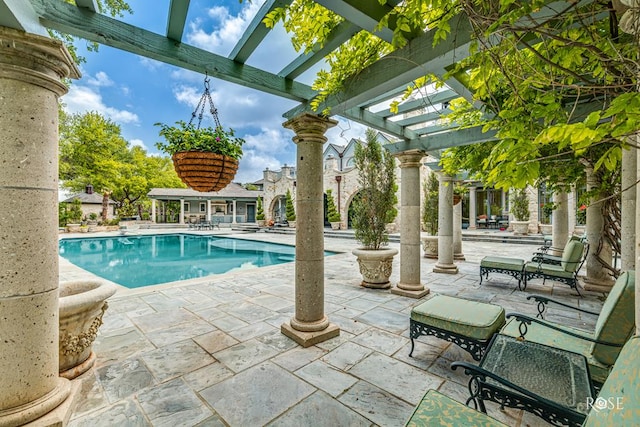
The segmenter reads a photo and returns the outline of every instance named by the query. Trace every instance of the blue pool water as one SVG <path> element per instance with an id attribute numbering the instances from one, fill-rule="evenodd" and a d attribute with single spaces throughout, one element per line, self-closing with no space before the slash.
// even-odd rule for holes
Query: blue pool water
<path id="1" fill-rule="evenodd" d="M 294 261 L 295 251 L 294 246 L 214 236 L 202 236 L 179 234 L 150 236 L 129 236 L 98 238 L 62 239 L 59 243 L 59 252 L 61 256 L 76 265 L 96 275 L 127 287 L 133 288 L 224 273 L 237 269 L 254 268 Z M 331 255 L 335 252 L 325 251 L 325 255 Z"/>

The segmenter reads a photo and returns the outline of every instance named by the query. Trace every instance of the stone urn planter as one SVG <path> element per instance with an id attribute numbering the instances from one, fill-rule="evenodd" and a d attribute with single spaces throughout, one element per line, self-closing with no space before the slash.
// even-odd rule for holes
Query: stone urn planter
<path id="1" fill-rule="evenodd" d="M 258 227 L 266 227 L 266 225 L 267 221 L 263 219 L 264 220 L 256 220 Z"/>
<path id="2" fill-rule="evenodd" d="M 288 221 L 288 226 L 291 228 L 295 228 L 296 226 L 296 221 Z"/>
<path id="3" fill-rule="evenodd" d="M 528 235 L 529 221 L 511 221 L 510 224 L 512 225 L 514 232 L 515 235 Z"/>
<path id="4" fill-rule="evenodd" d="M 116 286 L 100 281 L 83 280 L 79 281 L 64 282 L 60 284 L 59 295 L 59 365 L 60 376 L 69 379 L 75 378 L 90 369 L 95 362 L 95 355 L 92 350 L 92 345 L 97 335 L 98 330 L 102 323 L 102 317 L 108 306 L 106 300 L 116 292 Z"/>
<path id="5" fill-rule="evenodd" d="M 541 234 L 546 235 L 551 235 L 552 233 L 552 225 L 550 224 L 539 224 L 540 232 Z"/>
<path id="6" fill-rule="evenodd" d="M 341 226 L 341 222 L 330 222 L 330 223 L 332 230 L 340 230 Z"/>
<path id="7" fill-rule="evenodd" d="M 368 249 L 362 248 L 357 248 L 351 252 L 357 257 L 360 271 L 363 277 L 362 286 L 377 289 L 387 289 L 391 287 L 389 279 L 392 271 L 392 266 L 393 258 L 399 251 L 394 248 Z"/>
<path id="8" fill-rule="evenodd" d="M 422 245 L 424 253 L 424 257 L 430 259 L 438 259 L 438 235 L 434 236 L 428 236 L 422 237 Z"/>

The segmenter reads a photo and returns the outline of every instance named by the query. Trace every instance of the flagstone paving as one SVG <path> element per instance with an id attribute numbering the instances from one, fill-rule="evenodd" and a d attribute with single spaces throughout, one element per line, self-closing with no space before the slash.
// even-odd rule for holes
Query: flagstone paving
<path id="1" fill-rule="evenodd" d="M 83 388 L 69 426 L 317 426 L 402 426 L 427 389 L 433 388 L 463 403 L 468 398 L 467 379 L 461 370 L 452 371 L 449 366 L 455 360 L 473 361 L 468 354 L 456 346 L 432 337 L 421 337 L 415 345 L 414 357 L 410 357 L 409 318 L 412 307 L 422 302 L 381 290 L 362 289 L 357 263 L 350 251 L 358 245 L 352 239 L 325 239 L 325 249 L 343 252 L 325 259 L 325 314 L 341 328 L 340 336 L 305 349 L 280 333 L 280 325 L 294 315 L 294 263 L 241 271 L 178 283 L 130 290 L 121 289 L 112 297 L 94 348 L 97 355 L 96 366 L 79 378 Z M 456 275 L 432 273 L 435 261 L 421 258 L 421 276 L 424 284 L 433 292 L 500 304 L 507 310 L 535 314 L 535 306 L 525 300 L 532 292 L 551 295 L 567 302 L 598 310 L 602 303 L 602 295 L 585 291 L 581 299 L 564 284 L 533 282 L 521 293 L 512 277 L 495 274 L 479 286 L 479 263 L 484 254 L 530 258 L 536 246 L 465 241 L 462 246 L 467 260 L 456 262 L 460 272 Z M 489 402 L 489 414 L 511 426 L 547 426 L 539 417 L 513 409 L 501 410 Z M 585 329 L 593 329 L 596 319 L 556 309 L 549 311 L 549 319 Z M 61 281 L 92 276 L 61 259 Z M 242 237 L 293 244 L 294 236 L 254 233 Z M 399 280 L 399 256 L 395 257 L 392 284 Z"/>

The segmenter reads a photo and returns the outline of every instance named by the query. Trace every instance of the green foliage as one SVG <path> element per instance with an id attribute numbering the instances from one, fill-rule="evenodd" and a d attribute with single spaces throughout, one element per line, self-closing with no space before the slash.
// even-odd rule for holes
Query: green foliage
<path id="1" fill-rule="evenodd" d="M 76 192 L 83 191 L 87 183 L 91 183 L 97 193 L 109 192 L 117 207 L 121 207 L 125 204 L 135 204 L 145 202 L 147 193 L 153 188 L 185 188 L 176 174 L 170 158 L 166 157 L 148 156 L 145 150 L 137 146 L 131 147 L 121 135 L 119 126 L 95 112 L 70 115 L 61 110 L 60 116 L 59 165 L 59 178 L 63 188 Z"/>
<path id="2" fill-rule="evenodd" d="M 82 216 L 81 201 L 78 199 L 73 199 L 72 203 L 61 202 L 58 206 L 58 218 L 59 226 L 63 227 L 70 223 L 80 223 L 82 220 Z"/>
<path id="3" fill-rule="evenodd" d="M 547 223 L 547 224 L 551 223 L 552 216 L 553 212 L 556 208 L 556 207 L 555 203 L 551 202 L 546 202 L 548 203 L 545 203 L 541 206 L 543 217 L 541 220 L 542 223 Z"/>
<path id="4" fill-rule="evenodd" d="M 329 222 L 341 222 L 341 216 L 337 209 L 332 193 L 332 189 L 328 189 L 326 193 L 327 201 L 327 218 Z"/>
<path id="5" fill-rule="evenodd" d="M 265 215 L 263 210 L 263 206 L 262 197 L 258 197 L 257 199 L 256 218 L 258 220 L 265 220 Z"/>
<path id="6" fill-rule="evenodd" d="M 397 201 L 396 193 L 397 187 L 395 180 L 395 162 L 392 156 L 377 140 L 376 132 L 368 128 L 365 134 L 366 141 L 356 145 L 354 154 L 355 166 L 358 170 L 360 189 L 359 198 L 353 200 L 354 208 L 354 214 L 352 224 L 355 231 L 355 238 L 367 249 L 377 249 L 388 243 L 388 234 L 386 230 L 386 225 L 394 220 L 397 215 L 396 205 Z"/>
<path id="7" fill-rule="evenodd" d="M 294 207 L 293 200 L 291 194 L 289 190 L 287 190 L 285 197 L 285 217 L 287 221 L 295 221 L 296 219 L 295 209 Z"/>
<path id="8" fill-rule="evenodd" d="M 423 187 L 423 204 L 422 221 L 424 228 L 430 235 L 434 236 L 438 234 L 439 196 L 439 182 L 435 173 L 434 172 L 430 172 Z"/>
<path id="9" fill-rule="evenodd" d="M 167 144 L 159 142 L 155 144 L 157 148 L 171 155 L 184 151 L 196 151 L 211 152 L 231 157 L 235 159 L 239 159 L 243 156 L 242 147 L 245 141 L 241 138 L 235 137 L 235 133 L 233 129 L 225 130 L 221 127 L 211 128 L 213 127 L 198 128 L 193 124 L 189 124 L 183 121 L 178 121 L 175 127 L 160 123 L 154 124 L 161 127 L 159 134 L 167 140 Z"/>
<path id="10" fill-rule="evenodd" d="M 510 207 L 510 211 L 514 216 L 517 221 L 528 221 L 530 216 L 529 207 L 529 200 L 525 189 L 516 189 L 512 197 Z"/>

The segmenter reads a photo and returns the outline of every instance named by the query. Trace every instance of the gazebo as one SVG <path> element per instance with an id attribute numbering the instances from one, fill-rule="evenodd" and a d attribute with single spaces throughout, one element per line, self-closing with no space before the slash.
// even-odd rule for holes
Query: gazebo
<path id="1" fill-rule="evenodd" d="M 393 0 L 382 6 L 378 1 L 316 0 L 345 19 L 336 27 L 327 44 L 301 56 L 276 74 L 246 64 L 269 31 L 261 20 L 275 8 L 291 3 L 286 0 L 267 0 L 229 55 L 225 57 L 192 46 L 182 40 L 190 1 L 171 0 L 165 35 L 160 35 L 99 13 L 96 0 L 76 0 L 75 4 L 53 0 L 0 0 L 0 191 L 6 214 L 0 215 L 2 289 L 0 293 L 0 367 L 4 375 L 0 392 L 0 425 L 17 425 L 36 420 L 43 425 L 63 423 L 73 403 L 74 387 L 68 380 L 58 377 L 58 287 L 57 178 L 58 100 L 68 91 L 63 79 L 81 76 L 64 44 L 48 37 L 48 28 L 146 57 L 296 101 L 301 104 L 284 114 L 284 127 L 293 131 L 297 158 L 296 299 L 295 316 L 282 325 L 282 333 L 306 347 L 338 335 L 340 329 L 324 314 L 324 293 L 322 153 L 326 130 L 337 122 L 314 111 L 310 105 L 317 92 L 295 79 L 363 28 L 390 42 L 394 33 L 389 27 L 378 28 L 378 21 L 401 1 Z M 321 107 L 399 139 L 390 148 L 401 161 L 401 257 L 400 280 L 395 291 L 408 296 L 422 296 L 429 290 L 420 282 L 420 189 L 418 169 L 425 154 L 456 146 L 472 144 L 495 139 L 495 134 L 478 128 L 452 129 L 437 124 L 437 119 L 450 101 L 461 96 L 472 102 L 472 93 L 458 78 L 447 79 L 446 88 L 417 101 L 402 103 L 397 110 L 371 108 L 401 95 L 408 84 L 428 72 L 443 77 L 449 66 L 467 56 L 473 33 L 469 20 L 461 15 L 451 19 L 452 34 L 434 47 L 435 31 L 429 29 L 412 33 L 406 45 L 373 63 L 343 85 L 345 90 L 326 99 Z M 442 269 L 453 269 L 452 185 L 443 185 L 440 206 L 442 220 L 438 266 Z M 635 207 L 623 212 L 623 258 L 636 260 L 640 242 L 635 236 L 635 222 L 640 216 Z M 635 165 L 635 152 L 624 153 L 634 165 L 623 172 L 635 183 L 640 177 Z M 427 111 L 421 109 L 425 102 L 435 108 Z M 454 178 L 443 175 L 442 182 L 449 182 Z M 635 311 L 640 321 L 640 302 Z"/>

